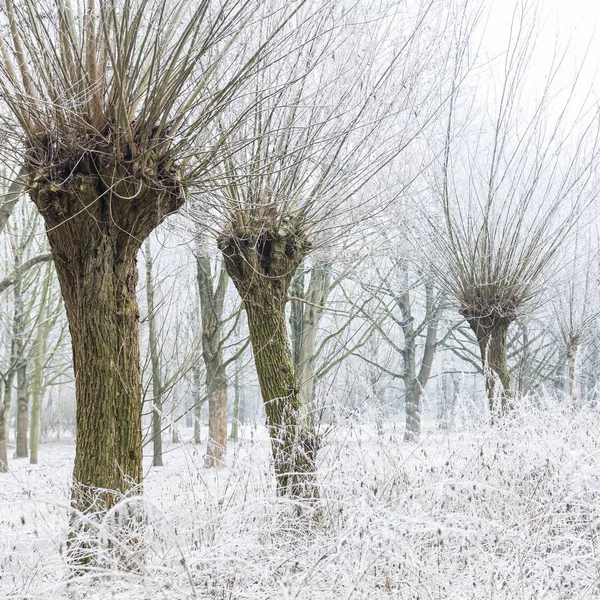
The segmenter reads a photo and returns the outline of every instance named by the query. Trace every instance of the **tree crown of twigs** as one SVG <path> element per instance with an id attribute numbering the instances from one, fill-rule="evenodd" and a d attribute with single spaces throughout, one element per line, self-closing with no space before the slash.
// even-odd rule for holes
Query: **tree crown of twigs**
<path id="1" fill-rule="evenodd" d="M 167 166 L 179 163 L 182 177 L 190 181 L 206 173 L 213 152 L 227 132 L 215 130 L 214 122 L 228 107 L 237 93 L 252 77 L 257 60 L 303 2 L 297 2 L 289 9 L 270 9 L 266 2 L 251 3 L 240 0 L 75 0 L 74 5 L 68 0 L 5 0 L 3 19 L 8 33 L 0 38 L 0 87 L 8 112 L 5 122 L 13 143 L 26 149 L 28 167 L 32 169 L 53 164 L 63 176 L 88 156 L 107 162 L 134 162 L 138 166 L 130 174 L 143 177 L 146 165 L 159 159 Z M 256 42 L 243 38 L 245 27 L 259 21 L 264 23 L 265 34 Z"/>
<path id="2" fill-rule="evenodd" d="M 448 114 L 444 146 L 441 156 L 441 181 L 438 186 L 442 209 L 439 221 L 431 220 L 434 225 L 434 263 L 438 277 L 445 287 L 458 301 L 461 314 L 467 318 L 512 322 L 523 308 L 539 300 L 557 253 L 596 193 L 593 174 L 600 148 L 596 110 L 576 112 L 572 104 L 576 97 L 577 81 L 566 91 L 566 99 L 555 98 L 556 81 L 565 56 L 555 57 L 542 92 L 528 109 L 524 109 L 523 96 L 528 84 L 527 73 L 535 43 L 536 22 L 518 8 L 514 14 L 511 35 L 504 61 L 503 78 L 491 112 L 489 129 L 472 130 L 473 115 L 469 112 L 459 134 L 454 130 L 458 115 L 459 81 L 464 80 L 465 48 L 457 49 L 453 89 Z"/>

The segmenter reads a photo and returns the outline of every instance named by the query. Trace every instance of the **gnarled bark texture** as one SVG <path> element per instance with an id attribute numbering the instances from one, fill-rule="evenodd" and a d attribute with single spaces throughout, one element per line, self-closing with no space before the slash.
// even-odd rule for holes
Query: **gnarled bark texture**
<path id="1" fill-rule="evenodd" d="M 44 220 L 66 310 L 72 341 L 76 396 L 76 453 L 74 467 L 72 499 L 74 506 L 84 513 L 90 508 L 108 510 L 115 502 L 113 491 L 123 494 L 139 489 L 142 479 L 141 415 L 142 402 L 139 357 L 139 316 L 136 294 L 138 275 L 136 255 L 144 240 L 166 215 L 176 210 L 183 201 L 180 185 L 174 173 L 161 167 L 160 161 L 146 163 L 142 172 L 136 163 L 120 162 L 101 164 L 85 155 L 74 164 L 66 159 L 62 164 L 55 156 L 52 169 L 30 164 L 28 190 Z M 107 147 L 106 160 L 114 160 L 115 148 Z M 49 164 L 49 156 L 38 157 L 37 164 Z M 90 558 L 77 556 L 74 560 L 87 562 Z"/>
<path id="2" fill-rule="evenodd" d="M 304 234 L 290 225 L 271 229 L 262 229 L 254 233 L 245 228 L 220 237 L 219 246 L 224 255 L 226 268 L 242 298 L 247 315 L 250 337 L 271 440 L 278 494 L 303 499 L 318 499 L 315 461 L 318 448 L 317 438 L 304 421 L 300 394 L 293 365 L 291 348 L 286 326 L 285 306 L 292 277 L 310 246 Z"/>
<path id="3" fill-rule="evenodd" d="M 506 343 L 508 329 L 514 318 L 506 315 L 498 315 L 495 311 L 491 310 L 484 314 L 474 314 L 466 311 L 462 311 L 476 337 L 479 345 L 490 411 L 493 415 L 497 412 L 505 412 L 512 407 L 512 400 L 510 388 L 510 378 L 507 364 Z"/>

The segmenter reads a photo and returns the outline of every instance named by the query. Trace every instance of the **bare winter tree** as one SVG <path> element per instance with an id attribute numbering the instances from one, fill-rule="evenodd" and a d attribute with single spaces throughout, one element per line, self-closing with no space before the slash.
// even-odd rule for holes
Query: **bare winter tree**
<path id="1" fill-rule="evenodd" d="M 246 25 L 257 25 L 267 3 L 250 4 L 239 0 L 166 2 L 162 0 L 46 2 L 6 0 L 2 17 L 10 33 L 0 41 L 2 55 L 0 87 L 7 110 L 4 126 L 12 148 L 20 148 L 26 189 L 43 217 L 66 308 L 72 340 L 77 400 L 77 448 L 74 469 L 73 501 L 84 512 L 94 501 L 95 489 L 104 490 L 97 500 L 107 508 L 114 503 L 113 489 L 125 493 L 141 484 L 141 390 L 139 358 L 136 254 L 144 240 L 163 219 L 182 205 L 188 188 L 201 179 L 205 185 L 216 151 L 228 132 L 212 127 L 253 73 L 256 61 L 285 21 L 302 2 L 275 12 L 260 43 L 247 42 L 234 53 L 230 51 Z"/>
<path id="2" fill-rule="evenodd" d="M 382 4 L 373 9 L 379 16 L 368 26 L 351 24 L 360 14 L 335 3 L 323 9 L 294 42 L 298 48 L 289 59 L 263 71 L 254 97 L 255 109 L 234 142 L 230 137 L 231 159 L 222 162 L 222 189 L 212 196 L 211 212 L 228 273 L 243 301 L 271 439 L 278 493 L 299 498 L 318 498 L 314 463 L 319 443 L 305 418 L 286 325 L 286 305 L 291 280 L 304 258 L 313 249 L 327 243 L 365 216 L 370 200 L 364 187 L 418 136 L 439 106 L 435 77 L 428 78 L 435 55 L 439 58 L 438 18 L 433 2 L 415 2 L 399 8 L 396 4 L 391 12 Z M 274 93 L 274 82 L 284 80 L 290 83 Z"/>
<path id="3" fill-rule="evenodd" d="M 584 252 L 580 252 L 580 246 L 577 239 L 574 246 L 574 256 L 570 260 L 563 254 L 563 264 L 567 265 L 562 276 L 569 278 L 557 286 L 558 293 L 553 300 L 553 310 L 558 329 L 559 337 L 563 350 L 559 355 L 566 356 L 568 389 L 572 408 L 577 409 L 580 403 L 577 388 L 577 364 L 582 348 L 591 341 L 590 337 L 594 334 L 593 326 L 600 314 L 599 294 L 598 249 L 591 236 L 580 233 L 579 237 L 583 240 Z"/>
<path id="4" fill-rule="evenodd" d="M 434 241 L 438 276 L 446 288 L 457 300 L 460 312 L 466 319 L 478 342 L 490 408 L 508 409 L 511 401 L 506 342 L 509 327 L 525 308 L 542 299 L 541 292 L 558 250 L 573 226 L 589 194 L 598 147 L 595 117 L 574 110 L 577 85 L 572 85 L 564 96 L 553 97 L 562 63 L 558 57 L 551 65 L 545 82 L 537 98 L 531 101 L 532 88 L 527 78 L 536 42 L 536 21 L 530 18 L 526 2 L 515 10 L 497 96 L 489 98 L 486 110 L 491 117 L 489 124 L 485 117 L 478 130 L 464 125 L 474 122 L 474 114 L 464 107 L 458 83 L 466 77 L 462 67 L 469 60 L 465 46 L 460 46 L 448 114 L 445 146 L 441 158 L 441 182 L 439 189 L 442 201 L 443 227 L 435 226 Z"/>

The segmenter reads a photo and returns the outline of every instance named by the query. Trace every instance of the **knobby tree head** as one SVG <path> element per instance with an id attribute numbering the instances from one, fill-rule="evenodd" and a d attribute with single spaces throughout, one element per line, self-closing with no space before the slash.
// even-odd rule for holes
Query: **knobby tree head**
<path id="1" fill-rule="evenodd" d="M 0 87 L 5 105 L 4 125 L 11 152 L 17 149 L 27 177 L 26 184 L 51 229 L 82 210 L 96 211 L 92 204 L 106 204 L 110 219 L 141 240 L 168 212 L 176 210 L 183 202 L 187 189 L 200 179 L 207 180 L 216 152 L 229 132 L 215 124 L 231 106 L 233 100 L 255 74 L 258 57 L 267 62 L 267 48 L 302 2 L 293 3 L 288 10 L 266 3 L 250 3 L 239 0 L 212 1 L 126 0 L 50 0 L 46 2 L 6 0 L 2 16 L 6 33 L 0 40 Z M 264 23 L 265 32 L 256 44 L 246 33 L 247 27 Z M 229 119 L 232 128 L 237 118 Z"/>
<path id="2" fill-rule="evenodd" d="M 438 93 L 440 81 L 445 77 L 442 36 L 444 24 L 434 2 L 416 0 L 400 8 L 396 3 L 379 3 L 376 19 L 361 5 L 349 9 L 345 2 L 329 2 L 311 22 L 298 29 L 286 57 L 260 71 L 255 89 L 244 99 L 251 107 L 243 123 L 227 140 L 227 156 L 219 163 L 220 185 L 205 196 L 198 207 L 197 221 L 209 224 L 230 265 L 233 278 L 246 271 L 256 280 L 282 279 L 285 288 L 307 252 L 329 246 L 355 229 L 357 235 L 364 236 L 362 224 L 382 210 L 385 189 L 391 185 L 402 188 L 412 182 L 412 176 L 391 184 L 391 165 L 421 139 L 443 103 Z M 405 160 L 405 165 L 413 164 L 413 176 L 419 161 Z"/>

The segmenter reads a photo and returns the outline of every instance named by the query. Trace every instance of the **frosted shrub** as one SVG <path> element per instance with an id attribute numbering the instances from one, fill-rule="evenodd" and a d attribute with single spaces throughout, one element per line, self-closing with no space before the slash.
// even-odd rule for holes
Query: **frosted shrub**
<path id="1" fill-rule="evenodd" d="M 386 423 L 380 436 L 374 424 L 341 422 L 326 437 L 320 467 L 323 496 L 320 519 L 297 517 L 294 502 L 276 497 L 269 459 L 270 447 L 265 430 L 250 440 L 247 430 L 226 468 L 203 470 L 201 454 L 192 446 L 183 444 L 168 451 L 165 469 L 149 472 L 145 489 L 145 560 L 139 569 L 126 573 L 103 567 L 71 581 L 62 546 L 66 540 L 70 446 L 42 455 L 41 465 L 56 460 L 58 477 L 48 478 L 43 466 L 32 469 L 17 462 L 14 477 L 0 494 L 2 537 L 0 541 L 0 595 L 12 599 L 113 598 L 117 599 L 180 598 L 267 600 L 278 598 L 317 599 L 533 598 L 554 599 L 600 597 L 598 547 L 600 528 L 600 413 L 587 407 L 576 415 L 547 398 L 531 400 L 497 424 L 443 432 L 427 421 L 424 441 L 419 445 L 402 443 L 403 423 Z"/>

